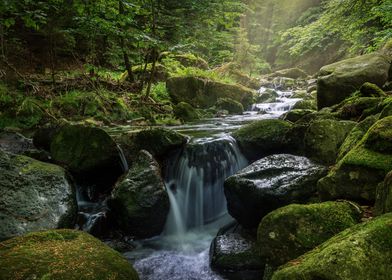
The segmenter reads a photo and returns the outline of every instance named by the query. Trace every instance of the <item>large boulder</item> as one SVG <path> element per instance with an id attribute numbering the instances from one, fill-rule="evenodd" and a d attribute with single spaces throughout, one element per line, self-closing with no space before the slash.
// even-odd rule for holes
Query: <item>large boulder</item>
<path id="1" fill-rule="evenodd" d="M 306 155 L 311 158 L 317 161 L 327 164 L 333 164 L 336 159 L 341 145 L 356 123 L 351 121 L 339 121 L 327 119 L 323 119 L 319 120 L 316 120 L 311 123 L 305 134 L 304 140 Z"/>
<path id="2" fill-rule="evenodd" d="M 186 102 L 196 108 L 208 108 L 214 106 L 219 98 L 230 98 L 239 102 L 246 108 L 253 103 L 253 99 L 254 91 L 248 88 L 238 85 L 227 84 L 197 77 L 174 77 L 169 79 L 166 84 L 169 94 L 174 103 Z"/>
<path id="3" fill-rule="evenodd" d="M 220 110 L 226 110 L 230 113 L 228 114 L 242 114 L 244 110 L 244 109 L 243 105 L 239 102 L 229 98 L 219 98 L 216 104 L 216 108 Z"/>
<path id="4" fill-rule="evenodd" d="M 163 228 L 170 207 L 168 195 L 166 191 L 164 183 L 162 179 L 159 165 L 151 155 L 146 151 L 142 150 L 139 154 L 137 158 L 133 163 L 128 172 L 115 186 L 108 204 L 114 213 L 115 220 L 120 228 L 125 232 L 141 238 L 150 237 L 160 234 Z"/>
<path id="5" fill-rule="evenodd" d="M 151 128 L 138 131 L 133 131 L 120 134 L 114 137 L 116 141 L 121 147 L 127 158 L 130 162 L 134 160 L 134 156 L 141 150 L 145 150 L 147 151 L 156 158 L 161 159 L 167 158 L 168 154 L 180 148 L 187 142 L 187 138 L 183 135 L 173 130 L 159 127 L 157 128 Z"/>
<path id="6" fill-rule="evenodd" d="M 53 230 L 41 232 L 33 233 L 18 237 L 0 243 L 0 279 L 7 279 L 19 280 L 28 279 L 64 279 L 75 280 L 102 279 L 125 280 L 135 280 L 139 279 L 137 274 L 128 261 L 119 253 L 111 249 L 99 240 L 84 232 L 72 230 Z"/>
<path id="7" fill-rule="evenodd" d="M 231 228 L 225 230 L 221 230 L 214 239 L 211 244 L 210 251 L 211 268 L 224 275 L 226 279 L 235 279 L 250 280 L 260 278 L 263 276 L 265 263 L 259 256 L 257 247 L 256 246 L 256 240 L 254 236 L 240 227 L 236 222 Z"/>
<path id="8" fill-rule="evenodd" d="M 344 280 L 348 279 L 365 280 L 371 279 L 378 280 L 390 279 L 392 262 L 392 214 L 387 214 L 362 224 L 359 224 L 344 231 L 333 237 L 313 250 L 281 267 L 273 275 L 272 280 L 288 280 L 311 279 L 336 280 Z"/>
<path id="9" fill-rule="evenodd" d="M 375 53 L 371 54 L 365 55 L 341 61 L 322 67 L 319 73 L 317 95 L 319 109 L 337 104 L 344 100 L 361 87 L 366 81 L 382 87 L 388 79 L 388 72 L 392 63 L 389 58 L 381 54 Z"/>
<path id="10" fill-rule="evenodd" d="M 237 141 L 244 155 L 250 160 L 257 160 L 264 156 L 279 153 L 284 153 L 287 149 L 284 140 L 285 135 L 291 127 L 290 123 L 285 121 L 272 119 L 273 120 L 263 120 L 254 122 L 241 128 L 234 133 L 233 136 Z"/>
<path id="11" fill-rule="evenodd" d="M 75 192 L 73 184 L 69 179 L 64 169 L 55 165 L 41 162 L 24 156 L 5 153 L 0 150 L 0 236 L 0 240 L 24 234 L 28 232 L 63 227 L 73 227 L 77 209 Z"/>
<path id="12" fill-rule="evenodd" d="M 197 111 L 196 110 L 193 106 L 188 103 L 184 102 L 179 102 L 181 103 L 176 104 L 173 109 L 174 115 L 183 122 L 190 122 L 198 120 L 200 118 Z"/>
<path id="13" fill-rule="evenodd" d="M 265 258 L 269 264 L 276 267 L 284 264 L 290 260 L 294 259 L 309 251 L 338 233 L 360 222 L 361 216 L 361 208 L 353 203 L 345 202 L 326 202 L 306 205 L 292 204 L 278 209 L 265 216 L 260 223 L 258 229 L 258 242 L 261 256 Z"/>
<path id="14" fill-rule="evenodd" d="M 316 194 L 316 182 L 326 174 L 326 169 L 306 158 L 302 157 L 285 154 L 279 154 L 266 157 L 252 164 L 226 180 L 224 186 L 225 195 L 227 199 L 228 209 L 229 213 L 242 225 L 248 228 L 257 227 L 261 219 L 271 211 L 283 206 L 293 203 L 302 203 L 306 202 Z"/>
<path id="15" fill-rule="evenodd" d="M 378 215 L 380 215 L 386 213 L 392 212 L 392 171 L 387 174 L 383 183 L 380 183 L 377 189 L 375 206 L 375 210 L 374 212 Z"/>
<path id="16" fill-rule="evenodd" d="M 56 132 L 50 144 L 50 151 L 55 161 L 64 165 L 72 172 L 77 174 L 88 173 L 96 173 L 103 172 L 107 173 L 111 170 L 119 174 L 122 174 L 121 160 L 117 144 L 115 142 L 104 130 L 97 128 L 79 125 L 65 125 Z"/>
<path id="17" fill-rule="evenodd" d="M 392 158 L 391 145 L 392 141 L 391 137 L 392 133 L 392 116 L 377 121 L 369 130 L 356 146 L 347 153 L 330 172 L 326 177 L 321 179 L 318 183 L 318 189 L 322 199 L 327 200 L 341 198 L 359 201 L 365 200 L 374 203 L 377 186 L 383 180 L 385 176 L 392 168 Z"/>

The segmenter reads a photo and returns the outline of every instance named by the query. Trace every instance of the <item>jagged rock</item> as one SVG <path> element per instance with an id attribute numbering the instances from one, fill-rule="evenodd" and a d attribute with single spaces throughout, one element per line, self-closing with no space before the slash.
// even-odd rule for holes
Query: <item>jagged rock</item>
<path id="1" fill-rule="evenodd" d="M 160 234 L 164 226 L 170 205 L 169 200 L 161 174 L 159 165 L 147 151 L 142 150 L 139 154 L 137 158 L 133 163 L 128 172 L 115 186 L 108 204 L 114 213 L 114 217 L 119 227 L 125 232 L 141 238 L 151 237 Z"/>

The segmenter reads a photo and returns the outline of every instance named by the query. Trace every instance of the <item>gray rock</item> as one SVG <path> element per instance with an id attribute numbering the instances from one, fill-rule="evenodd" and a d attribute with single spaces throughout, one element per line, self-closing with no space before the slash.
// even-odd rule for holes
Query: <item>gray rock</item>
<path id="1" fill-rule="evenodd" d="M 169 209 L 169 200 L 164 183 L 161 177 L 160 166 L 152 156 L 146 151 L 142 150 L 130 168 L 128 172 L 116 185 L 108 202 L 109 207 L 113 210 L 116 221 L 121 229 L 125 232 L 141 238 L 150 237 L 160 234 L 164 226 Z"/>
<path id="2" fill-rule="evenodd" d="M 271 211 L 288 204 L 295 203 L 303 203 L 308 201 L 316 192 L 316 182 L 326 174 L 326 168 L 313 162 L 306 158 L 287 154 L 279 154 L 266 157 L 252 164 L 226 180 L 224 187 L 227 200 L 229 213 L 242 225 L 248 228 L 257 227 L 261 219 Z"/>
<path id="3" fill-rule="evenodd" d="M 31 139 L 29 139 L 18 133 L 10 132 L 5 132 L 5 131 L 0 133 L 0 149 L 4 151 L 16 154 L 20 154 L 24 152 L 34 148 L 33 144 Z"/>
<path id="4" fill-rule="evenodd" d="M 65 170 L 58 166 L 51 164 L 45 163 L 23 156 L 10 154 L 0 151 L 0 230 L 0 240 L 24 234 L 28 232 L 63 227 L 72 227 L 76 213 L 77 208 L 74 187 L 67 177 Z"/>

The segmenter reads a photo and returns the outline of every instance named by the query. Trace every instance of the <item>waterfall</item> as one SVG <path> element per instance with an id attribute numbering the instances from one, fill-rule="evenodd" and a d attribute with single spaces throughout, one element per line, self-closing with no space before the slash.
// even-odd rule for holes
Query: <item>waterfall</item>
<path id="1" fill-rule="evenodd" d="M 166 184 L 169 195 L 171 206 L 164 232 L 165 235 L 172 235 L 181 236 L 189 230 L 202 227 L 218 219 L 227 213 L 226 202 L 224 195 L 223 185 L 225 179 L 247 165 L 247 161 L 241 153 L 235 141 L 232 137 L 226 135 L 217 139 L 204 139 L 189 143 L 183 150 L 168 161 L 166 171 Z"/>

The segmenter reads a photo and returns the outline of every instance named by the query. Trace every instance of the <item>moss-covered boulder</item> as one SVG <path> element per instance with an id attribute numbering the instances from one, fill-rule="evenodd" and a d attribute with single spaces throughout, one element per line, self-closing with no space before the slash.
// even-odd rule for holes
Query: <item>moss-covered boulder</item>
<path id="1" fill-rule="evenodd" d="M 290 111 L 283 115 L 283 120 L 292 122 L 294 123 L 303 117 L 307 115 L 315 112 L 314 110 L 304 109 L 292 109 L 294 110 L 290 110 Z"/>
<path id="2" fill-rule="evenodd" d="M 104 130 L 97 128 L 78 125 L 65 125 L 59 129 L 52 139 L 50 146 L 50 151 L 54 160 L 63 165 L 72 172 L 76 174 L 91 173 L 98 174 L 101 172 L 105 172 L 106 174 L 113 173 L 118 176 L 123 172 L 118 148 L 115 142 Z"/>
<path id="3" fill-rule="evenodd" d="M 73 230 L 53 230 L 41 232 L 31 233 L 23 236 L 14 238 L 0 243 L 0 279 L 7 279 L 19 280 L 28 279 L 55 279 L 84 280 L 91 279 L 104 280 L 108 279 L 119 280 L 135 280 L 139 279 L 137 274 L 128 261 L 119 253 L 113 250 L 97 239 L 86 233 Z"/>
<path id="4" fill-rule="evenodd" d="M 260 93 L 256 98 L 256 103 L 269 103 L 276 102 L 276 100 L 279 96 L 279 95 L 275 90 L 271 89 L 265 89 L 264 91 L 260 92 Z"/>
<path id="5" fill-rule="evenodd" d="M 317 101 L 319 109 L 337 104 L 344 100 L 361 87 L 365 82 L 369 82 L 375 84 L 381 88 L 388 79 L 388 72 L 392 63 L 389 58 L 381 54 L 375 53 L 365 55 L 345 60 L 325 66 L 320 69 L 318 80 Z"/>
<path id="6" fill-rule="evenodd" d="M 370 128 L 378 119 L 380 115 L 372 115 L 357 124 L 350 132 L 340 147 L 337 160 L 339 161 L 352 149 L 356 146 Z"/>
<path id="7" fill-rule="evenodd" d="M 297 109 L 312 110 L 317 110 L 317 105 L 315 100 L 302 100 L 298 102 L 293 106 L 293 109 Z"/>
<path id="8" fill-rule="evenodd" d="M 243 127 L 238 130 L 233 134 L 245 156 L 250 160 L 257 160 L 264 156 L 277 153 L 284 153 L 287 149 L 284 140 L 285 135 L 292 125 L 288 122 L 281 120 L 260 120 L 262 121 L 257 121 Z"/>
<path id="9" fill-rule="evenodd" d="M 288 68 L 290 69 L 285 69 L 279 70 L 267 76 L 272 77 L 284 77 L 294 79 L 306 79 L 308 76 L 308 74 L 301 69 L 297 68 Z"/>
<path id="10" fill-rule="evenodd" d="M 361 216 L 361 212 L 360 207 L 348 202 L 327 202 L 307 205 L 292 204 L 278 209 L 265 216 L 259 224 L 257 240 L 259 245 L 260 255 L 265 258 L 269 264 L 276 267 L 296 258 L 309 251 L 338 233 L 360 222 Z"/>
<path id="11" fill-rule="evenodd" d="M 220 230 L 212 242 L 210 249 L 210 258 L 211 268 L 216 271 L 225 276 L 225 279 L 234 280 L 234 279 L 249 280 L 262 278 L 264 271 L 265 261 L 261 258 L 260 258 L 256 244 L 256 238 L 249 232 L 244 230 L 236 223 L 226 230 Z"/>
<path id="12" fill-rule="evenodd" d="M 229 214 L 235 218 L 240 224 L 247 228 L 257 227 L 261 219 L 271 211 L 283 206 L 293 203 L 302 203 L 306 202 L 316 194 L 316 182 L 326 174 L 326 169 L 306 158 L 285 154 L 269 156 L 255 162 L 227 179 L 224 184 L 224 188 Z"/>
<path id="13" fill-rule="evenodd" d="M 390 134 L 392 130 L 392 117 L 387 117 L 376 122 L 368 131 L 356 146 L 348 152 L 330 172 L 327 176 L 318 182 L 318 187 L 321 198 L 327 200 L 337 198 L 342 198 L 354 200 L 366 200 L 374 203 L 377 186 L 383 180 L 385 176 L 392 168 L 392 154 L 390 151 Z"/>
<path id="14" fill-rule="evenodd" d="M 113 137 L 116 141 L 121 147 L 130 162 L 134 161 L 134 156 L 141 150 L 146 150 L 157 159 L 164 159 L 172 152 L 182 147 L 186 143 L 187 139 L 185 136 L 173 130 L 159 127 L 155 127 L 151 128 L 138 131 L 133 131 L 120 134 Z"/>
<path id="15" fill-rule="evenodd" d="M 174 106 L 174 115 L 179 119 L 184 122 L 191 122 L 199 119 L 199 117 L 198 113 L 194 107 L 188 103 L 184 102 L 181 102 Z"/>
<path id="16" fill-rule="evenodd" d="M 197 108 L 208 108 L 214 106 L 219 98 L 230 98 L 239 102 L 246 108 L 252 104 L 253 102 L 254 91 L 248 88 L 238 85 L 227 84 L 197 77 L 175 77 L 168 79 L 166 86 L 170 96 L 174 103 L 186 102 Z"/>
<path id="17" fill-rule="evenodd" d="M 41 162 L 25 156 L 4 153 L 0 149 L 0 240 L 24 234 L 28 232 L 47 229 L 53 229 L 61 227 L 73 227 L 77 209 L 75 191 L 72 183 L 63 168 L 55 165 Z"/>
<path id="18" fill-rule="evenodd" d="M 360 89 L 360 96 L 367 97 L 385 97 L 386 95 L 384 91 L 378 86 L 377 85 L 372 83 L 367 82 L 363 84 Z"/>
<path id="19" fill-rule="evenodd" d="M 169 200 L 161 174 L 159 165 L 151 155 L 146 151 L 142 150 L 139 154 L 137 158 L 133 163 L 128 172 L 115 186 L 107 205 L 112 209 L 116 221 L 121 230 L 129 234 L 142 238 L 150 237 L 160 234 L 164 226 L 170 205 Z"/>
<path id="20" fill-rule="evenodd" d="M 392 171 L 386 175 L 384 182 L 380 183 L 377 189 L 375 207 L 375 214 L 380 215 L 386 213 L 392 212 Z"/>
<path id="21" fill-rule="evenodd" d="M 341 145 L 356 123 L 349 121 L 342 121 L 330 120 L 326 119 L 324 120 L 316 120 L 311 123 L 305 134 L 304 142 L 305 144 L 306 155 L 311 158 L 320 162 L 328 164 L 333 164 L 336 159 Z"/>
<path id="22" fill-rule="evenodd" d="M 244 109 L 243 105 L 239 102 L 229 98 L 219 98 L 217 102 L 215 107 L 220 110 L 226 110 L 230 113 L 228 114 L 242 114 L 244 110 Z"/>
<path id="23" fill-rule="evenodd" d="M 281 267 L 273 275 L 272 280 L 289 280 L 312 279 L 335 280 L 343 280 L 347 279 L 366 280 L 370 279 L 379 280 L 389 279 L 391 274 L 392 258 L 392 214 L 387 214 L 362 224 L 359 224 L 344 231 L 333 237 L 318 247 L 297 259 L 292 261 Z"/>
<path id="24" fill-rule="evenodd" d="M 195 55 L 191 53 L 184 53 L 180 54 L 170 54 L 164 57 L 168 58 L 173 59 L 181 63 L 182 66 L 187 67 L 193 67 L 202 69 L 207 70 L 209 67 L 207 61 L 202 58 Z M 163 60 L 164 65 L 165 64 L 165 60 Z"/>
<path id="25" fill-rule="evenodd" d="M 357 121 L 358 120 L 362 120 L 368 116 L 381 112 L 382 108 L 382 99 L 377 97 L 359 97 L 356 94 L 355 96 L 348 98 L 342 102 L 337 106 L 334 107 L 333 112 L 341 119 Z"/>

